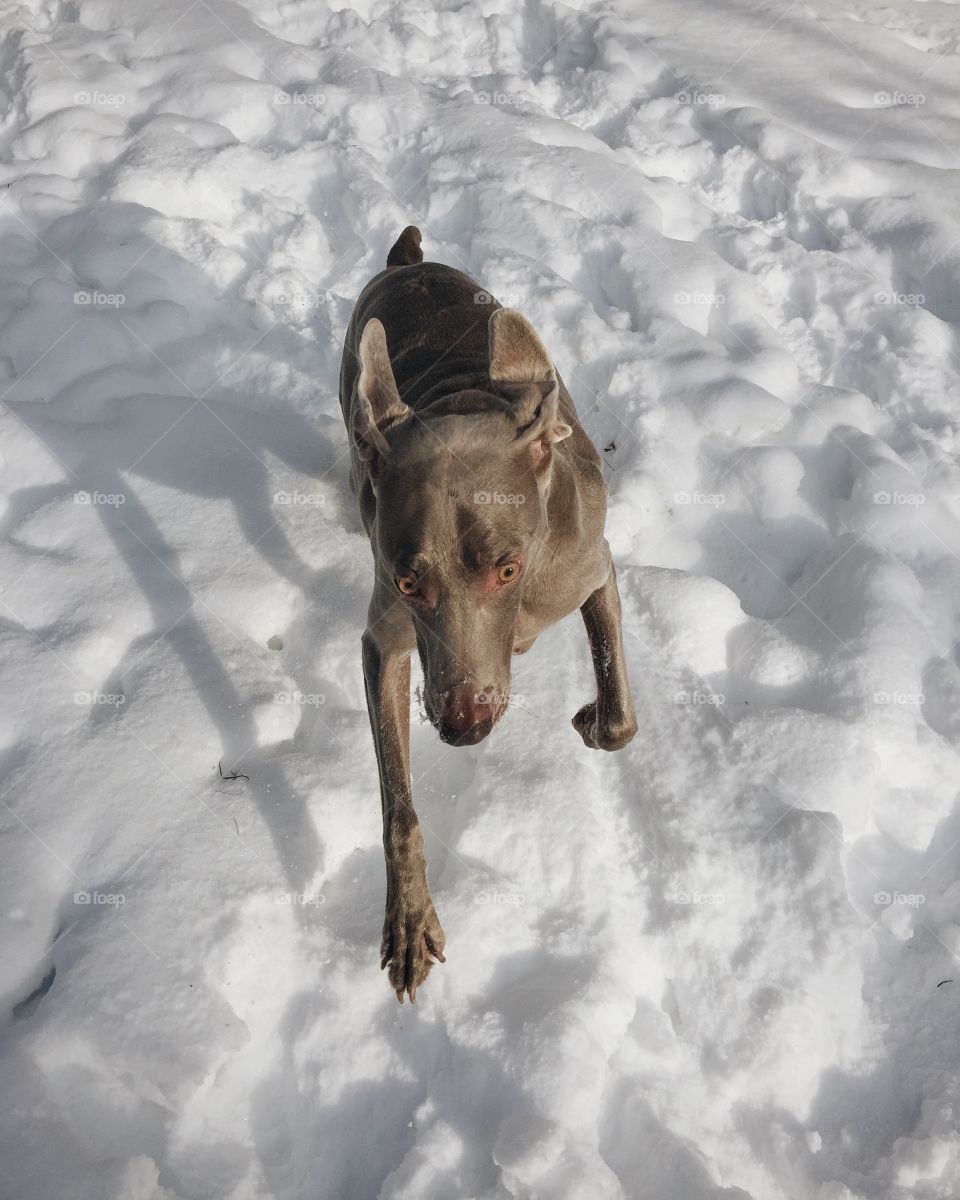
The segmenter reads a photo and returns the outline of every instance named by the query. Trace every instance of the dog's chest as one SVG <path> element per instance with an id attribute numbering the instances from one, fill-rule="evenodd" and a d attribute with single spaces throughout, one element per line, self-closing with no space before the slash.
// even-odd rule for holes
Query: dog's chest
<path id="1" fill-rule="evenodd" d="M 514 633 L 514 652 L 522 653 L 542 631 L 577 609 L 583 601 L 579 594 L 568 588 L 538 587 L 534 589 L 529 588 L 524 596 L 517 618 Z"/>

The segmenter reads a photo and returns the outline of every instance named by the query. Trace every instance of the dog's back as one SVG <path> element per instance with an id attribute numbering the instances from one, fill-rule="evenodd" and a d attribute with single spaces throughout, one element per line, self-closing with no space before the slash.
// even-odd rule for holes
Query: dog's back
<path id="1" fill-rule="evenodd" d="M 384 325 L 391 365 L 398 390 L 405 403 L 425 416 L 428 411 L 471 411 L 503 405 L 491 389 L 489 374 L 489 324 L 491 313 L 503 307 L 489 292 L 463 272 L 445 264 L 423 261 L 420 230 L 408 225 L 388 253 L 387 268 L 374 277 L 361 292 L 347 329 L 340 378 L 341 406 L 348 429 L 353 423 L 352 405 L 359 372 L 359 345 L 364 326 L 373 317 Z M 588 476 L 591 487 L 599 480 L 600 458 L 578 419 L 575 406 L 561 378 L 559 413 L 573 429 L 572 439 L 558 447 L 558 452 L 577 461 Z"/>
<path id="2" fill-rule="evenodd" d="M 405 402 L 415 409 L 429 405 L 438 388 L 445 393 L 488 386 L 489 339 L 488 330 L 490 314 L 501 306 L 465 273 L 442 263 L 423 262 L 419 230 L 412 226 L 406 228 L 388 254 L 387 268 L 372 279 L 360 294 L 347 331 L 341 381 L 341 400 L 346 418 L 359 368 L 358 352 L 360 337 L 368 320 L 375 317 L 384 325 L 396 385 Z"/>

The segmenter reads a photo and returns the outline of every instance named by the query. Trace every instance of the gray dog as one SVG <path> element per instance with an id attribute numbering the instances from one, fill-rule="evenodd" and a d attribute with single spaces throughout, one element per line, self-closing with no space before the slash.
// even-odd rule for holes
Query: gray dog
<path id="1" fill-rule="evenodd" d="M 572 723 L 588 747 L 615 751 L 630 742 L 638 728 L 624 660 L 617 579 L 604 532 L 606 497 L 600 458 L 577 418 L 574 406 L 534 328 L 519 312 L 501 307 L 468 276 L 446 265 L 423 262 L 420 231 L 408 226 L 389 253 L 386 269 L 370 281 L 357 301 L 346 335 L 340 386 L 341 405 L 352 446 L 352 483 L 374 554 L 376 579 L 361 647 L 366 695 L 379 768 L 387 881 L 381 962 L 401 1003 L 406 992 L 412 1001 L 436 959 L 442 962 L 445 939 L 428 887 L 422 834 L 413 803 L 409 752 L 410 654 L 420 651 L 426 712 L 444 742 L 471 746 L 486 737 L 508 706 L 512 654 L 525 653 L 541 631 L 579 607 L 590 643 L 599 696 L 576 713 Z"/>

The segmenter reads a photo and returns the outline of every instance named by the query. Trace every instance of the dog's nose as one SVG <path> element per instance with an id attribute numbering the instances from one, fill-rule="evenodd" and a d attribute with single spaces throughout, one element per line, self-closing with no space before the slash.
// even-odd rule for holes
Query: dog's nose
<path id="1" fill-rule="evenodd" d="M 438 729 L 442 740 L 450 744 L 461 746 L 477 744 L 487 736 L 502 711 L 496 703 L 493 688 L 477 688 L 472 685 L 466 685 L 453 690 L 443 711 L 439 714 Z"/>

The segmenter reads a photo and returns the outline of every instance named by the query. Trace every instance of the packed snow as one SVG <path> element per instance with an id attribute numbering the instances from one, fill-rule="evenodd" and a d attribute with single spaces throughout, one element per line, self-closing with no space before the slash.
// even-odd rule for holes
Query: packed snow
<path id="1" fill-rule="evenodd" d="M 2 433 L 2 1064 L 0 1196 L 13 1200 L 955 1200 L 960 1193 L 960 565 L 960 8 L 938 0 L 659 0 L 658 4 L 361 0 L 349 9 L 314 0 L 11 0 L 0 19 L 0 389 Z M 613 756 L 585 750 L 569 719 L 595 693 L 586 636 L 575 613 L 514 664 L 515 703 L 490 738 L 476 749 L 449 748 L 414 718 L 413 782 L 447 954 L 411 1007 L 399 1007 L 378 967 L 384 884 L 378 788 L 358 654 L 373 566 L 351 494 L 337 383 L 343 332 L 356 297 L 408 223 L 422 228 L 426 257 L 462 268 L 536 325 L 604 458 L 639 736 Z"/>

